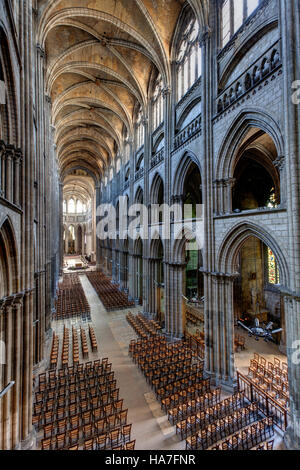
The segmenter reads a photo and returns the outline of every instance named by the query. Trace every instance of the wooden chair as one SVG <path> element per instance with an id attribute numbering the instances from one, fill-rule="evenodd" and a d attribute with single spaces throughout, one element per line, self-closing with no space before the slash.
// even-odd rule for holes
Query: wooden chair
<path id="1" fill-rule="evenodd" d="M 96 440 L 96 444 L 97 450 L 105 450 L 107 445 L 107 435 L 106 433 L 99 436 L 97 436 Z"/>
<path id="2" fill-rule="evenodd" d="M 52 446 L 52 442 L 51 439 L 43 439 L 41 442 L 41 449 L 44 450 L 51 450 Z"/>
<path id="3" fill-rule="evenodd" d="M 76 445 L 69 447 L 69 449 L 67 450 L 72 451 L 78 451 L 79 450 L 79 446 L 77 443 Z"/>
<path id="4" fill-rule="evenodd" d="M 197 435 L 192 435 L 186 439 L 186 450 L 197 450 Z"/>
<path id="5" fill-rule="evenodd" d="M 69 444 L 74 445 L 72 444 L 76 444 L 79 440 L 79 428 L 69 431 Z"/>
<path id="6" fill-rule="evenodd" d="M 124 450 L 134 451 L 135 449 L 136 440 L 134 440 L 125 444 Z"/>
<path id="7" fill-rule="evenodd" d="M 64 449 L 66 445 L 66 435 L 64 432 L 63 434 L 57 435 L 56 438 L 56 449 L 59 450 Z"/>
<path id="8" fill-rule="evenodd" d="M 83 426 L 83 436 L 85 440 L 87 440 L 91 438 L 93 434 L 93 431 L 92 424 L 88 424 Z"/>
<path id="9" fill-rule="evenodd" d="M 118 446 L 120 437 L 120 429 L 115 429 L 117 430 L 110 431 L 109 436 L 109 443 L 111 448 L 115 447 L 113 446 Z"/>
<path id="10" fill-rule="evenodd" d="M 93 451 L 94 449 L 94 441 L 93 439 L 89 439 L 84 442 L 84 449 L 82 450 L 87 451 Z"/>
<path id="11" fill-rule="evenodd" d="M 123 425 L 121 433 L 122 433 L 122 437 L 123 443 L 130 442 L 131 438 L 132 423 L 128 425 Z"/>

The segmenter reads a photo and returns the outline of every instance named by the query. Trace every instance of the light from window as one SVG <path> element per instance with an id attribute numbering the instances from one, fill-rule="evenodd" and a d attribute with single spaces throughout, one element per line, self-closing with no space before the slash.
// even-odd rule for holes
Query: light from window
<path id="1" fill-rule="evenodd" d="M 230 0 L 225 0 L 225 1 L 222 8 L 222 40 L 223 46 L 229 41 L 231 32 L 230 23 Z"/>
<path id="2" fill-rule="evenodd" d="M 269 284 L 275 285 L 279 285 L 280 283 L 280 278 L 276 260 L 275 256 L 270 248 L 268 248 L 268 280 Z"/>
<path id="3" fill-rule="evenodd" d="M 68 212 L 71 213 L 73 213 L 74 215 L 75 211 L 75 202 L 73 198 L 69 200 L 68 208 Z"/>
<path id="4" fill-rule="evenodd" d="M 198 47 L 198 55 L 197 66 L 198 70 L 197 77 L 199 78 L 202 74 L 202 51 L 201 47 Z"/>
<path id="5" fill-rule="evenodd" d="M 234 33 L 242 26 L 243 22 L 244 9 L 243 8 L 243 1 L 239 0 L 234 0 Z"/>
<path id="6" fill-rule="evenodd" d="M 163 84 L 161 76 L 159 75 L 156 82 L 153 93 L 153 130 L 155 130 L 163 121 L 163 97 L 162 92 L 163 88 Z"/>
<path id="7" fill-rule="evenodd" d="M 259 5 L 259 0 L 247 0 L 247 13 L 249 17 Z"/>
<path id="8" fill-rule="evenodd" d="M 195 82 L 196 78 L 196 47 L 194 46 L 191 51 L 190 62 L 190 83 L 192 84 Z"/>
<path id="9" fill-rule="evenodd" d="M 177 63 L 177 99 L 178 101 L 186 94 L 189 89 L 201 75 L 201 51 L 198 40 L 199 34 L 199 26 L 197 21 L 193 18 L 188 24 L 184 31 L 181 43 L 178 46 L 178 51 L 176 59 Z"/>
<path id="10" fill-rule="evenodd" d="M 83 206 L 81 201 L 79 199 L 77 202 L 77 213 L 80 214 L 83 212 Z"/>

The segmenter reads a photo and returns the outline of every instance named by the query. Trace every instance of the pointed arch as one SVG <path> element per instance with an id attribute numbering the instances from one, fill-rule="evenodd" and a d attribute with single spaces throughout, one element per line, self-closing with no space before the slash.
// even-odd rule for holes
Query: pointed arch
<path id="1" fill-rule="evenodd" d="M 13 294 L 18 292 L 19 288 L 18 281 L 19 278 L 18 273 L 18 262 L 17 243 L 15 233 L 10 219 L 7 215 L 0 223 L 0 298 Z"/>
<path id="2" fill-rule="evenodd" d="M 202 179 L 201 165 L 199 161 L 195 154 L 190 151 L 186 151 L 180 159 L 180 162 L 175 172 L 174 181 L 173 194 L 177 196 L 183 195 L 185 179 L 190 167 L 194 163 L 198 168 Z"/>
<path id="3" fill-rule="evenodd" d="M 270 248 L 275 255 L 278 262 L 280 277 L 283 285 L 288 286 L 289 284 L 289 270 L 286 261 L 287 258 L 278 244 L 271 234 L 267 232 L 262 228 L 255 224 L 249 221 L 245 221 L 238 224 L 231 229 L 224 238 L 218 251 L 217 260 L 217 271 L 221 273 L 231 274 L 235 274 L 235 264 L 237 255 L 241 247 L 248 238 L 255 237 L 263 242 L 267 246 Z"/>
<path id="4" fill-rule="evenodd" d="M 241 144 L 251 128 L 257 128 L 263 131 L 270 136 L 273 140 L 277 150 L 277 154 L 280 156 L 284 154 L 284 141 L 282 133 L 279 126 L 272 116 L 261 109 L 257 108 L 249 108 L 239 112 L 230 127 L 230 131 L 224 138 L 220 146 L 220 151 L 216 168 L 216 179 L 227 179 L 233 176 L 234 170 L 234 164 Z"/>

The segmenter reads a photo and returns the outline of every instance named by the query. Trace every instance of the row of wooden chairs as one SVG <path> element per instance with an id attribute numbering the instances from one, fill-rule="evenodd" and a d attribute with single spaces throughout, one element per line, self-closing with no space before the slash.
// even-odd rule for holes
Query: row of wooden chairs
<path id="1" fill-rule="evenodd" d="M 80 439 L 89 440 L 101 435 L 114 432 L 114 435 L 119 435 L 117 445 L 120 441 L 122 445 L 129 440 L 128 433 L 132 428 L 127 426 L 128 409 L 123 409 L 124 400 L 119 398 L 119 391 L 116 387 L 116 381 L 107 357 L 101 360 L 76 365 L 55 371 L 50 371 L 39 375 L 39 390 L 36 394 L 36 400 L 34 407 L 33 423 L 37 430 L 43 429 L 44 437 L 42 444 L 42 449 L 62 449 L 79 445 Z M 112 442 L 110 447 L 114 447 L 116 443 Z"/>
<path id="2" fill-rule="evenodd" d="M 259 445 L 259 447 L 255 450 L 273 450 L 274 440 L 268 440 L 274 436 L 274 430 L 273 419 L 272 417 L 268 417 L 248 427 L 236 434 L 225 440 L 221 443 L 211 448 L 211 450 L 233 451 L 242 450 L 250 450 Z M 265 441 L 269 441 L 268 442 L 262 445 Z"/>
<path id="3" fill-rule="evenodd" d="M 191 414 L 185 419 L 176 423 L 176 434 L 180 436 L 182 440 L 189 435 L 204 430 L 209 437 L 211 442 L 213 443 L 249 425 L 258 420 L 258 408 L 257 404 L 252 404 L 234 411 L 229 414 L 223 414 L 223 417 L 216 420 L 214 416 L 209 416 L 205 410 L 196 414 Z"/>
<path id="4" fill-rule="evenodd" d="M 137 316 L 132 315 L 131 311 L 126 316 L 127 321 L 129 324 L 134 330 L 138 336 L 145 339 L 149 336 L 156 337 L 158 333 L 162 328 L 160 324 L 157 322 L 153 320 L 147 320 L 142 314 L 138 314 Z"/>
<path id="5" fill-rule="evenodd" d="M 58 362 L 59 344 L 59 338 L 54 332 L 53 334 L 52 345 L 50 357 L 50 369 L 56 369 L 57 367 Z"/>
<path id="6" fill-rule="evenodd" d="M 44 439 L 52 437 L 56 435 L 68 432 L 70 433 L 77 429 L 78 433 L 82 430 L 84 437 L 88 438 L 94 435 L 98 435 L 112 430 L 123 425 L 123 427 L 127 425 L 127 420 L 128 410 L 124 410 L 125 413 L 120 412 L 112 414 L 94 421 L 92 421 L 92 416 L 89 412 L 84 414 L 81 416 L 77 415 L 68 419 L 65 418 L 57 422 L 50 423 L 43 426 Z"/>
<path id="7" fill-rule="evenodd" d="M 91 343 L 92 351 L 94 353 L 98 351 L 98 345 L 96 337 L 94 330 L 94 328 L 89 325 L 89 335 Z"/>
<path id="8" fill-rule="evenodd" d="M 79 364 L 79 343 L 77 331 L 73 325 L 72 330 L 72 342 L 73 360 L 73 364 L 75 365 Z"/>
<path id="9" fill-rule="evenodd" d="M 195 326 L 198 325 L 203 322 L 202 321 L 197 315 L 190 311 L 187 311 L 186 313 L 186 317 L 187 323 L 191 324 Z"/>
<path id="10" fill-rule="evenodd" d="M 96 360 L 93 362 L 91 361 L 84 364 L 78 364 L 59 369 L 58 371 L 49 370 L 45 373 L 39 374 L 38 379 L 39 385 L 44 384 L 51 380 L 56 380 L 64 378 L 66 379 L 73 376 L 77 374 L 84 374 L 90 377 L 90 373 L 98 375 L 99 370 L 103 370 L 104 366 L 106 368 L 108 364 L 108 358 L 102 358 L 102 360 Z"/>
<path id="11" fill-rule="evenodd" d="M 96 437 L 98 438 L 88 440 L 84 442 L 83 450 L 86 451 L 102 450 L 101 445 L 102 447 L 102 436 Z M 108 449 L 107 446 L 105 450 L 110 450 L 114 451 L 121 450 L 119 451 L 126 450 L 133 451 L 135 450 L 135 446 L 136 440 L 129 442 L 124 445 L 119 446 Z M 77 444 L 77 445 L 69 447 L 68 451 L 69 450 L 79 451 L 79 444 Z"/>
<path id="12" fill-rule="evenodd" d="M 239 392 L 230 397 L 227 398 L 221 402 L 219 401 L 221 393 L 221 389 L 218 389 L 219 393 L 216 393 L 216 390 L 208 392 L 204 395 L 200 396 L 193 400 L 190 400 L 172 409 L 168 410 L 168 419 L 173 425 L 190 416 L 199 412 L 200 420 L 202 424 L 204 422 L 210 424 L 217 420 L 226 416 L 232 412 L 244 406 L 245 402 L 245 397 L 243 392 Z M 209 406 L 210 402 L 213 406 Z"/>
<path id="13" fill-rule="evenodd" d="M 84 442 L 83 450 L 118 450 L 117 447 L 121 446 L 121 451 L 125 446 L 127 450 L 134 450 L 135 445 L 135 441 L 131 441 L 131 429 L 132 425 L 126 425 L 120 428 L 117 428 L 106 433 L 94 435 L 89 431 L 83 431 L 82 435 Z M 41 450 L 79 450 L 80 440 L 80 434 L 79 429 L 75 429 L 72 431 L 66 432 L 56 435 L 54 439 L 52 436 L 45 438 L 41 441 Z"/>
<path id="14" fill-rule="evenodd" d="M 58 293 L 57 291 L 56 311 L 55 320 L 62 320 L 78 316 L 90 319 L 90 307 L 88 303 L 83 289 L 78 274 L 64 274 L 62 282 L 59 284 Z"/>
<path id="15" fill-rule="evenodd" d="M 220 420 L 214 424 L 210 425 L 205 429 L 200 430 L 198 433 L 191 436 L 186 439 L 186 450 L 206 450 L 222 439 L 222 436 L 227 435 L 225 440 L 222 445 L 228 446 L 228 450 L 249 450 L 255 446 L 273 437 L 274 435 L 274 426 L 272 417 L 268 417 L 245 428 L 242 421 L 233 421 L 229 424 L 224 421 L 226 420 Z M 233 433 L 234 435 L 230 438 Z"/>
<path id="16" fill-rule="evenodd" d="M 267 362 L 268 364 L 268 368 L 277 368 L 282 370 L 282 372 L 288 373 L 288 366 L 286 362 L 282 362 L 279 358 L 275 357 L 274 356 L 273 363 L 270 361 L 268 361 L 262 356 L 257 353 L 254 353 L 254 360 L 255 360 L 261 365 L 264 367 L 267 367 Z"/>
<path id="17" fill-rule="evenodd" d="M 170 395 L 166 395 L 165 397 L 161 399 L 161 407 L 167 415 L 169 409 L 175 408 L 177 406 L 181 404 L 186 403 L 190 400 L 200 400 L 200 397 L 204 397 L 204 404 L 208 399 L 210 400 L 208 406 L 211 406 L 219 401 L 220 388 L 212 391 L 211 392 L 210 379 L 208 378 L 199 383 L 196 384 L 183 389 Z"/>
<path id="18" fill-rule="evenodd" d="M 85 331 L 82 327 L 80 328 L 81 340 L 82 351 L 83 357 L 84 359 L 88 359 L 89 355 L 89 352 L 87 340 Z"/>
<path id="19" fill-rule="evenodd" d="M 62 355 L 61 359 L 62 367 L 67 366 L 68 366 L 69 362 L 69 329 L 65 326 L 64 325 L 63 340 Z"/>
<path id="20" fill-rule="evenodd" d="M 117 285 L 113 285 L 107 277 L 101 273 L 97 272 L 88 272 L 87 276 L 97 293 L 106 310 L 115 310 L 132 307 L 134 304 L 134 302 L 128 300 L 128 296 L 124 293 L 119 291 Z"/>

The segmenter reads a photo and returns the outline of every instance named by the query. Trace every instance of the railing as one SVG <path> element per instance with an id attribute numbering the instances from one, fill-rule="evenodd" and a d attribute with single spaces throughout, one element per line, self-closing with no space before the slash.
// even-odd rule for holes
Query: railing
<path id="1" fill-rule="evenodd" d="M 286 431 L 288 424 L 288 411 L 283 407 L 275 400 L 266 393 L 255 384 L 250 379 L 239 372 L 237 372 L 237 379 L 238 391 L 244 391 L 247 399 L 251 402 L 257 402 L 259 407 L 260 411 L 267 416 L 273 415 L 274 419 L 274 422 L 282 431 Z"/>
<path id="2" fill-rule="evenodd" d="M 140 179 L 144 176 L 144 168 L 141 168 L 136 172 L 135 177 L 135 181 L 139 180 Z"/>
<path id="3" fill-rule="evenodd" d="M 15 147 L 11 145 L 7 145 L 2 141 L 0 141 L 0 197 L 13 204 L 16 206 L 21 207 L 21 185 L 22 159 L 22 154 L 20 149 L 15 149 Z"/>
<path id="4" fill-rule="evenodd" d="M 151 169 L 153 168 L 164 160 L 164 148 L 163 148 L 153 156 L 151 160 Z"/>
<path id="5" fill-rule="evenodd" d="M 180 147 L 193 137 L 199 132 L 201 131 L 201 115 L 199 115 L 175 137 L 174 144 L 174 150 L 178 149 Z"/>
<path id="6" fill-rule="evenodd" d="M 200 339 L 196 338 L 196 337 L 191 335 L 187 332 L 185 332 L 185 339 L 188 345 L 192 351 L 194 351 L 197 357 L 203 360 L 204 360 L 205 356 L 205 347 L 202 343 L 201 345 Z"/>
<path id="7" fill-rule="evenodd" d="M 279 53 L 280 49 L 279 42 L 276 42 L 270 49 L 257 59 L 255 63 L 253 64 L 229 86 L 220 94 L 217 100 L 217 114 L 221 113 L 227 109 L 243 96 L 248 93 L 254 88 L 265 80 L 267 80 L 282 64 L 281 58 Z"/>

